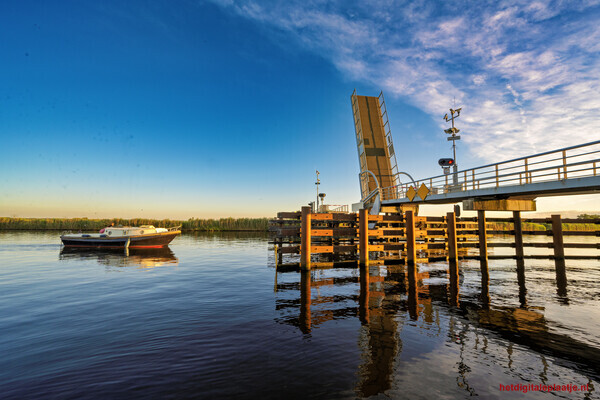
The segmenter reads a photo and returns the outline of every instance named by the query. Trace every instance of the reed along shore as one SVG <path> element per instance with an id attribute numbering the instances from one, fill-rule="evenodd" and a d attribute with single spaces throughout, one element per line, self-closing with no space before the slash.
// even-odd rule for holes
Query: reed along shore
<path id="1" fill-rule="evenodd" d="M 117 226 L 131 226 L 152 225 L 156 227 L 166 227 L 181 226 L 183 231 L 268 231 L 269 218 L 235 218 L 203 219 L 191 218 L 186 221 L 165 219 L 161 220 L 140 218 L 128 219 L 115 218 L 111 219 L 63 218 L 26 218 L 0 217 L 0 230 L 67 230 L 88 231 L 99 230 L 113 223 Z M 597 228 L 595 224 L 589 223 L 562 223 L 564 231 L 593 231 Z M 542 231 L 551 230 L 551 224 L 523 222 L 523 230 L 529 230 Z M 511 230 L 515 228 L 512 223 L 501 223 L 491 222 L 487 224 L 489 230 Z M 584 220 L 590 217 L 598 218 L 598 216 L 584 214 L 577 217 Z"/>
<path id="2" fill-rule="evenodd" d="M 167 227 L 181 226 L 183 231 L 267 231 L 269 218 L 235 218 L 203 219 L 191 218 L 186 221 L 165 219 L 161 220 L 140 218 L 128 219 L 115 218 L 109 219 L 66 218 L 24 218 L 0 217 L 0 230 L 60 230 L 93 231 L 98 230 L 110 225 L 112 222 L 116 226 L 131 226 L 152 225 L 156 227 Z"/>

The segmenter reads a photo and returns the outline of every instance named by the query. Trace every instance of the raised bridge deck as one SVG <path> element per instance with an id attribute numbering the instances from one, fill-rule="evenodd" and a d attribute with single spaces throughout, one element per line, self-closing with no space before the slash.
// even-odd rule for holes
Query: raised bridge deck
<path id="1" fill-rule="evenodd" d="M 588 143 L 501 162 L 463 170 L 457 172 L 457 184 L 453 184 L 453 173 L 431 177 L 400 185 L 378 188 L 382 205 L 398 205 L 410 203 L 419 204 L 433 204 L 454 203 L 469 199 L 500 199 L 515 198 L 530 199 L 547 196 L 596 193 L 600 192 L 600 140 Z M 420 194 L 415 193 L 422 187 Z"/>

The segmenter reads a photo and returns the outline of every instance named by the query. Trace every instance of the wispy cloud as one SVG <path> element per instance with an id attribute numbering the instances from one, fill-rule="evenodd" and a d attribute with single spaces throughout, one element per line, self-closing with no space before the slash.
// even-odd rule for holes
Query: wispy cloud
<path id="1" fill-rule="evenodd" d="M 600 1 L 548 2 L 514 0 L 484 4 L 479 2 L 382 1 L 366 1 L 349 6 L 347 2 L 304 1 L 272 2 L 244 0 L 216 1 L 224 8 L 272 29 L 283 31 L 292 40 L 330 60 L 339 70 L 353 79 L 368 81 L 419 107 L 437 120 L 452 103 L 454 97 L 463 109 L 462 121 L 463 139 L 474 153 L 486 162 L 600 139 L 600 26 L 597 22 L 600 15 Z"/>

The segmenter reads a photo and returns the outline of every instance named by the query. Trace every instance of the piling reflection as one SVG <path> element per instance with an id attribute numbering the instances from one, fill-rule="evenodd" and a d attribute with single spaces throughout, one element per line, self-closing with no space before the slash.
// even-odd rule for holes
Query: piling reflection
<path id="1" fill-rule="evenodd" d="M 363 334 L 359 338 L 358 344 L 361 350 L 363 363 L 359 367 L 359 380 L 356 386 L 357 394 L 363 397 L 368 397 L 388 390 L 392 384 L 394 360 L 403 347 L 399 337 L 398 320 L 394 317 L 396 313 L 390 311 L 398 309 L 398 304 L 389 293 L 387 295 L 384 287 L 385 279 L 378 274 L 379 270 L 371 268 L 361 268 L 360 272 L 361 290 L 361 295 L 359 296 L 361 313 L 367 316 L 362 322 L 363 328 Z"/>
<path id="2" fill-rule="evenodd" d="M 569 300 L 567 294 L 567 281 L 564 258 L 555 260 L 556 264 L 556 274 L 557 294 L 560 301 L 564 304 L 568 304 Z"/>
<path id="3" fill-rule="evenodd" d="M 596 363 L 600 356 L 600 349 L 553 330 L 546 319 L 544 307 L 527 306 L 525 278 L 519 278 L 519 306 L 506 306 L 503 298 L 495 298 L 490 289 L 489 275 L 482 278 L 479 293 L 460 295 L 459 272 L 452 274 L 453 269 L 421 273 L 415 268 L 388 265 L 380 267 L 364 267 L 348 271 L 345 277 L 323 278 L 321 273 L 302 272 L 298 283 L 279 283 L 277 293 L 299 291 L 296 299 L 277 299 L 277 308 L 287 313 L 278 322 L 295 325 L 305 334 L 314 332 L 315 327 L 337 318 L 358 318 L 361 326 L 357 341 L 361 356 L 355 392 L 360 398 L 378 395 L 394 388 L 394 377 L 399 374 L 398 365 L 403 349 L 401 334 L 407 323 L 414 329 L 428 329 L 428 335 L 439 335 L 459 346 L 459 355 L 456 361 L 456 385 L 471 395 L 478 394 L 469 380 L 472 356 L 465 353 L 471 351 L 486 353 L 488 345 L 485 329 L 508 341 L 506 350 L 507 368 L 512 371 L 514 360 L 513 343 L 528 347 L 541 354 L 552 355 L 554 363 L 568 367 L 577 364 L 579 369 L 600 377 L 600 366 Z M 317 288 L 327 285 L 328 296 L 323 296 Z M 439 319 L 439 313 L 445 314 L 446 318 Z M 542 358 L 539 369 L 544 371 Z"/>
<path id="4" fill-rule="evenodd" d="M 517 278 L 519 289 L 519 301 L 521 307 L 527 307 L 527 298 L 526 300 L 527 291 L 525 283 L 524 261 L 523 258 L 517 258 Z"/>
<path id="5" fill-rule="evenodd" d="M 301 331 L 306 334 L 311 331 L 312 322 L 311 305 L 312 301 L 311 296 L 311 271 L 301 271 L 300 299 L 300 314 L 299 318 Z"/>
<path id="6" fill-rule="evenodd" d="M 87 249 L 62 247 L 59 256 L 59 260 L 94 260 L 100 264 L 105 266 L 118 268 L 127 267 L 150 268 L 178 265 L 178 259 L 169 247 L 144 249 Z"/>

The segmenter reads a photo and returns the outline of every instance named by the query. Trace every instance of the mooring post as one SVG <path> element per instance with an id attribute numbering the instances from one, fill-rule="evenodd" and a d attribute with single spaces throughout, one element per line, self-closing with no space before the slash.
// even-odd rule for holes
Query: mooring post
<path id="1" fill-rule="evenodd" d="M 485 210 L 478 210 L 478 228 L 480 260 L 480 267 L 482 275 L 482 280 L 489 280 L 489 272 L 487 248 L 487 234 L 486 225 Z"/>
<path id="2" fill-rule="evenodd" d="M 415 266 L 416 260 L 416 249 L 415 226 L 415 222 L 414 213 L 411 209 L 405 212 L 405 218 L 406 252 L 407 256 L 406 263 L 409 266 Z"/>
<path id="3" fill-rule="evenodd" d="M 360 265 L 366 268 L 369 264 L 369 250 L 368 229 L 369 223 L 368 218 L 369 214 L 367 209 L 359 209 L 359 243 Z"/>
<path id="4" fill-rule="evenodd" d="M 311 214 L 312 211 L 310 206 L 303 206 L 301 209 L 301 262 L 300 262 L 302 270 L 311 270 Z"/>
<path id="5" fill-rule="evenodd" d="M 564 246 L 562 226 L 561 215 L 551 215 L 553 239 L 554 253 L 557 282 L 559 286 L 566 286 L 567 279 L 566 276 L 566 271 L 564 250 Z"/>

